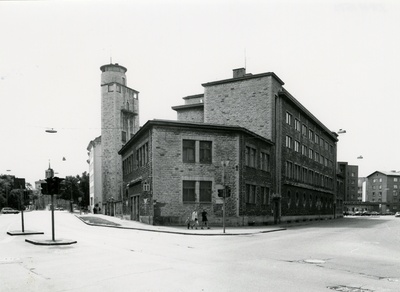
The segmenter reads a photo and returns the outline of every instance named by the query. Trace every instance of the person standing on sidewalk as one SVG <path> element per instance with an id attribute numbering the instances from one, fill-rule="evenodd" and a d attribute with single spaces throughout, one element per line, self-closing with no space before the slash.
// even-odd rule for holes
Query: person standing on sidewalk
<path id="1" fill-rule="evenodd" d="M 207 212 L 204 208 L 201 214 L 202 216 L 202 225 L 201 229 L 203 229 L 203 227 L 207 227 L 207 229 L 210 229 L 208 225 Z"/>
<path id="2" fill-rule="evenodd" d="M 198 224 L 199 226 L 198 219 L 198 213 L 196 209 L 192 212 L 192 216 L 191 218 L 192 224 L 191 228 L 193 229 L 194 225 L 196 229 L 197 229 Z"/>

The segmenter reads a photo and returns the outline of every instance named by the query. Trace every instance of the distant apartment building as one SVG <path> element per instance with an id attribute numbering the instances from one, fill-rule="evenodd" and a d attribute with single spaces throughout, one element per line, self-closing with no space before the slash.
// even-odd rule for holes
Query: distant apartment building
<path id="1" fill-rule="evenodd" d="M 121 148 L 124 194 L 123 204 L 128 206 L 127 214 L 131 219 L 149 223 L 172 224 L 182 224 L 190 211 L 197 208 L 205 208 L 214 222 L 221 222 L 222 203 L 217 191 L 222 185 L 229 186 L 232 195 L 226 199 L 227 220 L 231 225 L 262 224 L 290 221 L 330 218 L 335 216 L 337 202 L 336 191 L 336 152 L 337 134 L 332 132 L 311 113 L 283 87 L 283 82 L 275 73 L 247 74 L 244 68 L 234 69 L 232 78 L 202 84 L 204 93 L 184 97 L 184 105 L 172 107 L 177 113 L 178 121 L 149 121 Z"/>
<path id="2" fill-rule="evenodd" d="M 358 166 L 356 165 L 350 165 L 346 162 L 338 162 L 338 173 L 342 175 L 344 178 L 344 201 L 348 202 L 361 201 L 361 197 L 359 197 L 358 190 Z"/>
<path id="3" fill-rule="evenodd" d="M 367 201 L 373 203 L 377 202 L 379 204 L 379 208 L 382 213 L 392 212 L 396 212 L 400 211 L 400 172 L 394 171 L 375 171 L 367 177 Z"/>

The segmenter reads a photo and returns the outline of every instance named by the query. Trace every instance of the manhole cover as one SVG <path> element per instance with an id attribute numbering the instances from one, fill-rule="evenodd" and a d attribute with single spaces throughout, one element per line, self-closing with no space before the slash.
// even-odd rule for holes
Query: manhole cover
<path id="1" fill-rule="evenodd" d="M 303 262 L 311 264 L 322 264 L 326 262 L 327 261 L 316 259 L 306 259 L 308 260 L 304 260 Z"/>
<path id="2" fill-rule="evenodd" d="M 340 285 L 336 286 L 328 286 L 327 288 L 331 289 L 332 290 L 344 292 L 374 292 L 374 290 L 367 289 L 359 287 L 355 287 Z"/>

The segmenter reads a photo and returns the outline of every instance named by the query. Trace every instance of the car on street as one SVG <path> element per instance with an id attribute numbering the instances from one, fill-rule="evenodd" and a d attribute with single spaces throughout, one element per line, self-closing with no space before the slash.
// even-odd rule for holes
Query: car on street
<path id="1" fill-rule="evenodd" d="M 400 212 L 396 212 L 394 216 L 396 217 L 400 217 Z"/>
<path id="2" fill-rule="evenodd" d="M 380 215 L 379 212 L 375 211 L 373 211 L 369 214 L 372 216 L 379 216 Z"/>
<path id="3" fill-rule="evenodd" d="M 17 214 L 20 212 L 17 210 L 13 209 L 9 207 L 5 207 L 3 208 L 2 208 L 0 212 L 3 214 Z"/>

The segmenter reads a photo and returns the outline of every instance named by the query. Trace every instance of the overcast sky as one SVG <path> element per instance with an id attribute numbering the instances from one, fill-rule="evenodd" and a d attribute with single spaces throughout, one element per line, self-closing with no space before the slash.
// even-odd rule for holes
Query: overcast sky
<path id="1" fill-rule="evenodd" d="M 100 135 L 100 75 L 100 66 L 112 62 L 127 67 L 127 86 L 140 91 L 140 125 L 151 119 L 176 119 L 176 113 L 170 107 L 183 104 L 182 97 L 203 92 L 203 83 L 232 77 L 232 69 L 246 66 L 248 73 L 275 72 L 285 83 L 284 87 L 333 132 L 344 128 L 348 133 L 339 136 L 338 160 L 360 165 L 360 174 L 366 176 L 377 170 L 400 170 L 400 136 L 398 130 L 400 115 L 399 87 L 400 53 L 400 1 L 300 1 L 248 1 L 194 1 L 116 1 L 54 1 L 0 1 L 0 34 L 2 38 L 0 49 L 0 174 L 10 174 L 24 178 L 31 183 L 43 178 L 50 161 L 52 168 L 61 176 L 81 174 L 88 169 L 86 148 L 91 140 Z M 49 128 L 57 128 L 58 134 L 49 134 L 44 131 Z M 356 159 L 362 154 L 363 160 Z"/>

